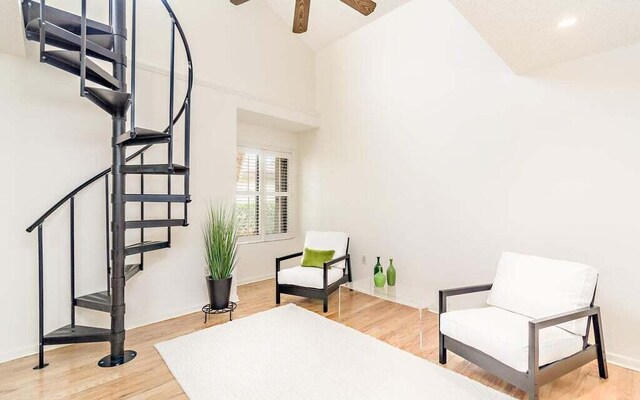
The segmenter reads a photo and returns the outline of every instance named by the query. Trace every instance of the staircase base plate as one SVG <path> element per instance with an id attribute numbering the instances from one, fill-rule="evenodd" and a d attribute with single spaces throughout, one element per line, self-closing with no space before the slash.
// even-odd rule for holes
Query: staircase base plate
<path id="1" fill-rule="evenodd" d="M 126 363 L 132 360 L 136 357 L 137 353 L 136 351 L 126 350 L 123 356 L 113 360 L 110 355 L 105 356 L 98 362 L 98 366 L 105 368 L 115 367 Z"/>
<path id="2" fill-rule="evenodd" d="M 33 366 L 33 370 L 37 370 L 47 368 L 45 367 L 49 366 L 49 363 L 44 363 L 42 366 L 38 365 L 34 367 Z"/>

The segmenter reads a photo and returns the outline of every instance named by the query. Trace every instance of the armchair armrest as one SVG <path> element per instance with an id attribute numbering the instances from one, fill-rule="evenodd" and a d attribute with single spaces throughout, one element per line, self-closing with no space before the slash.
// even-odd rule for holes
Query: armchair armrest
<path id="1" fill-rule="evenodd" d="M 439 314 L 446 312 L 447 308 L 447 299 L 448 297 L 479 292 L 491 290 L 493 284 L 492 283 L 486 284 L 455 288 L 442 290 L 439 291 Z"/>
<path id="2" fill-rule="evenodd" d="M 290 259 L 304 255 L 303 254 L 303 252 L 298 252 L 296 253 L 295 253 L 276 258 L 276 261 L 282 261 Z"/>
<path id="3" fill-rule="evenodd" d="M 351 255 L 347 254 L 346 255 L 339 257 L 324 263 L 323 266 L 323 286 L 325 291 L 326 291 L 328 284 L 328 270 L 330 266 L 342 261 L 349 260 Z"/>
<path id="4" fill-rule="evenodd" d="M 346 255 L 339 257 L 325 263 L 324 264 L 325 267 L 328 267 L 342 261 L 344 261 L 351 258 L 349 254 L 346 254 Z"/>
<path id="5" fill-rule="evenodd" d="M 598 306 L 594 306 L 590 307 L 586 307 L 579 309 L 562 313 L 547 317 L 536 319 L 529 321 L 530 328 L 534 328 L 538 330 L 549 327 L 554 326 L 566 322 L 586 317 L 590 317 L 599 313 L 600 310 Z"/>
<path id="6" fill-rule="evenodd" d="M 604 346 L 602 342 L 600 322 L 600 308 L 596 305 L 562 313 L 547 317 L 540 318 L 529 321 L 529 335 L 528 339 L 529 347 L 529 356 L 528 358 L 529 370 L 534 376 L 540 373 L 539 352 L 539 334 L 541 329 L 557 325 L 566 322 L 586 317 L 595 319 L 594 329 L 596 337 L 596 342 L 602 353 L 598 355 L 598 359 L 600 371 L 600 376 L 602 377 L 607 375 L 604 355 Z"/>
<path id="7" fill-rule="evenodd" d="M 295 253 L 276 258 L 276 273 L 280 271 L 280 263 L 283 261 L 294 258 L 299 257 L 303 255 L 303 252 L 298 252 L 296 253 Z"/>

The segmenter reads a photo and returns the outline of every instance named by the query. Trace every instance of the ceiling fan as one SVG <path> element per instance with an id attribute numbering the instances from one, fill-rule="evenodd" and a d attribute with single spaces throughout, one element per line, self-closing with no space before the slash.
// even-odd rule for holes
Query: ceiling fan
<path id="1" fill-rule="evenodd" d="M 307 31 L 309 16 L 310 4 L 311 0 L 293 0 L 295 3 L 295 8 L 293 24 L 293 33 L 303 33 Z M 366 16 L 372 13 L 376 7 L 376 3 L 371 0 L 339 0 L 347 5 Z M 235 5 L 240 5 L 250 0 L 229 0 Z"/>

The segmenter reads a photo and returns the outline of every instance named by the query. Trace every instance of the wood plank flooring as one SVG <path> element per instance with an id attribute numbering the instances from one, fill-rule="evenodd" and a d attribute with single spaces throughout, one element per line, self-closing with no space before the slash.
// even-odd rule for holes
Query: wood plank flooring
<path id="1" fill-rule="evenodd" d="M 127 331 L 127 348 L 137 350 L 139 356 L 132 362 L 114 369 L 100 369 L 95 363 L 108 352 L 108 343 L 72 345 L 46 352 L 46 360 L 52 365 L 40 371 L 31 370 L 36 363 L 36 355 L 0 364 L 0 399 L 173 399 L 186 397 L 155 349 L 154 344 L 228 321 L 228 315 L 214 315 L 204 325 L 202 313 L 198 312 Z M 328 317 L 437 364 L 438 352 L 438 330 L 437 315 L 426 312 L 422 324 L 425 345 L 420 350 L 418 314 L 416 310 L 343 289 L 342 296 L 342 316 L 338 316 L 338 294 L 332 295 Z M 609 365 L 610 379 L 600 380 L 595 362 L 541 388 L 541 399 L 576 400 L 598 399 L 640 400 L 640 373 Z M 274 307 L 274 280 L 269 280 L 239 287 L 239 294 L 242 301 L 233 316 L 237 319 Z M 525 394 L 449 352 L 449 362 L 446 367 L 496 389 L 521 399 L 525 399 Z M 283 304 L 292 302 L 321 314 L 322 302 L 283 295 Z"/>

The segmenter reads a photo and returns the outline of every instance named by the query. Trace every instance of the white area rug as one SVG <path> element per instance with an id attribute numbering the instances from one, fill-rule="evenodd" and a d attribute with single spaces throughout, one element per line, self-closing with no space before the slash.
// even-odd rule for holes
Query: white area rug
<path id="1" fill-rule="evenodd" d="M 418 399 L 449 400 L 486 399 L 495 400 L 512 399 L 510 397 L 437 365 L 338 323 L 296 306 L 290 304 L 164 342 L 155 346 L 182 388 L 191 399 L 255 400 L 259 399 L 298 400 Z"/>

